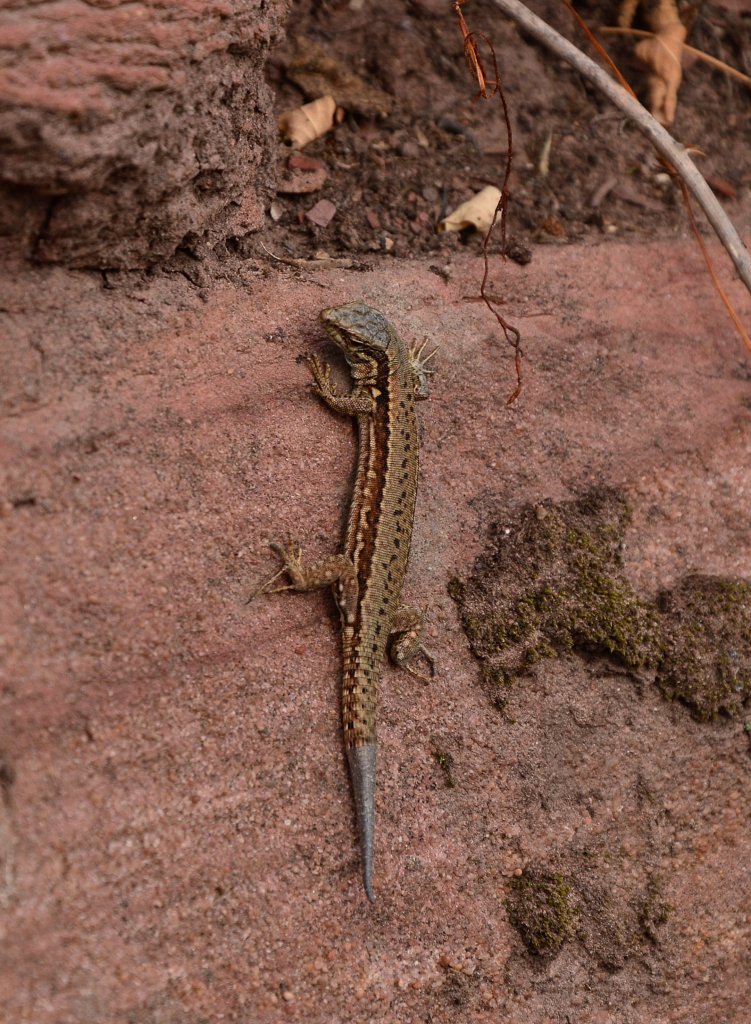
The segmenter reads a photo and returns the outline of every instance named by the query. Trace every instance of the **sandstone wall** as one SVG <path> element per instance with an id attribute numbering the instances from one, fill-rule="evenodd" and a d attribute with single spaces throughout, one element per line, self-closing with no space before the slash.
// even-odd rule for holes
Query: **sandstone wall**
<path id="1" fill-rule="evenodd" d="M 134 268 L 148 266 L 184 248 L 194 252 L 259 228 L 271 186 L 273 130 L 270 92 L 262 76 L 269 47 L 279 33 L 286 7 L 284 0 L 42 0 L 12 0 L 0 14 L 0 234 L 16 238 L 25 256 L 79 268 Z"/>

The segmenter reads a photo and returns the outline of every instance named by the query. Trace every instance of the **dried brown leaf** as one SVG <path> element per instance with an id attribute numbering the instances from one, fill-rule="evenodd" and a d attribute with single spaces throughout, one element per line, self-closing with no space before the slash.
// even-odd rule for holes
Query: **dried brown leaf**
<path id="1" fill-rule="evenodd" d="M 488 186 L 463 203 L 439 222 L 437 229 L 439 233 L 450 231 L 461 231 L 471 226 L 484 233 L 488 231 L 492 223 L 501 195 L 500 190 L 494 186 Z"/>
<path id="2" fill-rule="evenodd" d="M 336 108 L 336 102 L 332 96 L 327 95 L 291 111 L 283 113 L 279 119 L 279 129 L 283 139 L 289 144 L 297 148 L 301 148 L 330 131 L 334 124 L 334 116 Z"/>
<path id="3" fill-rule="evenodd" d="M 665 26 L 651 38 L 640 41 L 635 48 L 635 53 L 650 69 L 648 81 L 650 110 L 654 117 L 663 124 L 671 124 L 675 117 L 678 91 L 682 80 L 681 56 L 687 30 L 679 20 Z"/>

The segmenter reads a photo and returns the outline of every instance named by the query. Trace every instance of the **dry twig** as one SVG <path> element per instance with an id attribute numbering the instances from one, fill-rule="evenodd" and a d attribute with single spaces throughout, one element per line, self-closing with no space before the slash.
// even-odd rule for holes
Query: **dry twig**
<path id="1" fill-rule="evenodd" d="M 751 87 L 751 77 L 738 70 L 725 62 L 699 49 L 684 43 L 683 50 L 685 54 L 709 65 L 733 78 L 746 86 Z M 644 39 L 654 38 L 654 33 L 648 31 L 619 26 L 607 26 L 597 28 L 597 34 L 622 34 Z"/>
<path id="2" fill-rule="evenodd" d="M 499 98 L 502 108 L 507 140 L 507 150 L 504 175 L 498 200 L 489 226 L 483 240 L 484 272 L 480 287 L 480 294 L 483 301 L 495 317 L 509 345 L 514 349 L 515 367 L 517 381 L 515 389 L 506 401 L 508 405 L 514 404 L 522 389 L 522 364 L 521 335 L 518 329 L 504 318 L 496 307 L 496 303 L 486 290 L 490 272 L 489 245 L 496 223 L 500 223 L 502 251 L 506 251 L 506 224 L 509 194 L 509 186 L 514 152 L 510 117 L 494 49 L 489 38 L 482 33 L 471 32 L 460 9 L 466 0 L 453 0 L 452 6 L 457 18 L 464 41 L 465 55 L 470 69 L 478 84 L 478 98 L 489 99 L 495 96 Z M 485 72 L 478 46 L 478 40 L 487 45 L 493 68 L 494 78 L 489 80 Z"/>

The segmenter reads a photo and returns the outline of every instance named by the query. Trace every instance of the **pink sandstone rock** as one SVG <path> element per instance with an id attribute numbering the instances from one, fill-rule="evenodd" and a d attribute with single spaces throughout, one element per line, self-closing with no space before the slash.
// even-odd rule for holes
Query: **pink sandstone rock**
<path id="1" fill-rule="evenodd" d="M 751 563 L 751 413 L 748 358 L 726 320 L 691 241 L 649 243 L 539 248 L 526 268 L 492 258 L 492 288 L 523 335 L 526 388 L 514 407 L 512 356 L 476 295 L 482 261 L 466 257 L 409 263 L 380 259 L 356 273 L 246 261 L 236 277 L 200 293 L 181 275 L 84 274 L 7 262 L 0 284 L 0 398 L 0 856 L 11 868 L 0 874 L 0 1019 L 38 1024 L 326 1024 L 346 1022 L 539 1024 L 566 1021 L 630 1024 L 747 1024 L 751 928 L 749 742 L 741 721 L 702 724 L 613 666 L 576 656 L 544 660 L 516 684 L 503 713 L 488 698 L 446 585 L 484 550 L 487 527 L 531 500 L 568 498 L 597 483 L 624 488 L 635 509 L 624 552 L 625 572 L 645 596 L 692 570 L 748 576 Z M 362 298 L 384 310 L 410 343 L 439 343 L 430 401 L 421 404 L 422 464 L 414 542 L 404 597 L 428 610 L 427 639 L 439 666 L 429 686 L 387 666 L 380 693 L 376 905 L 363 897 L 352 809 L 340 739 L 338 617 L 328 592 L 247 598 L 276 567 L 268 542 L 296 536 L 311 559 L 337 551 L 352 484 L 354 428 L 313 399 L 302 353 L 332 351 L 316 319 L 322 307 Z M 509 921 L 505 901 L 519 870 L 559 857 L 600 880 L 604 913 L 551 962 L 533 962 Z M 671 909 L 654 942 L 621 936 L 623 893 L 648 893 L 654 884 Z M 451 755 L 456 786 L 449 789 L 435 750 Z M 607 938 L 622 945 L 617 965 L 601 966 Z M 749 298 L 730 283 L 740 315 L 749 315 Z"/>

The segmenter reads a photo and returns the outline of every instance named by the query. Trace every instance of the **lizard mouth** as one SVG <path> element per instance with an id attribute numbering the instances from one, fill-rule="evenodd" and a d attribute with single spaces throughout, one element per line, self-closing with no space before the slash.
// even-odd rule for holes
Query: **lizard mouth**
<path id="1" fill-rule="evenodd" d="M 341 348 L 345 350 L 350 349 L 349 339 L 349 334 L 333 322 L 322 318 L 323 326 L 331 339 Z"/>
<path id="2" fill-rule="evenodd" d="M 322 323 L 331 340 L 339 347 L 350 365 L 360 362 L 367 361 L 366 354 L 370 349 L 369 345 L 362 343 L 356 335 L 334 322 L 321 317 Z"/>

